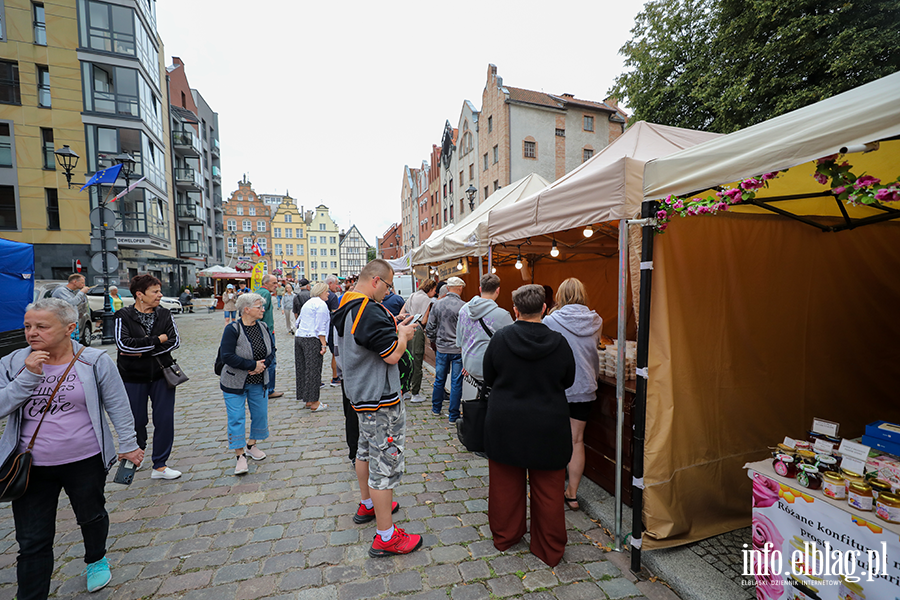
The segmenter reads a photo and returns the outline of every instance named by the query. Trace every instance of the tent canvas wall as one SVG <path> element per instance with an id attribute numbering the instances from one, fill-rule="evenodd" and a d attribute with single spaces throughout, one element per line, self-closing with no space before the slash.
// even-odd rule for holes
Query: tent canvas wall
<path id="1" fill-rule="evenodd" d="M 13 330 L 22 329 L 26 306 L 33 301 L 34 291 L 34 250 L 32 245 L 0 239 L 0 253 L 4 258 L 0 267 L 0 287 L 3 291 L 4 299 L 0 304 L 0 332 Z"/>

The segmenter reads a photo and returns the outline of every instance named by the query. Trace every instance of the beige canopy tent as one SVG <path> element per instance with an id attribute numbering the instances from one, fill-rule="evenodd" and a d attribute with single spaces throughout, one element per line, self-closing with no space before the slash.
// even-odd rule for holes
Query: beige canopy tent
<path id="1" fill-rule="evenodd" d="M 642 188 L 643 167 L 646 161 L 665 156 L 715 138 L 721 134 L 711 133 L 654 124 L 641 121 L 632 125 L 617 139 L 580 166 L 533 195 L 511 206 L 499 207 L 490 212 L 488 232 L 492 244 L 506 243 L 530 237 L 544 236 L 591 224 L 607 222 L 632 217 L 638 213 L 643 199 Z"/>
<path id="2" fill-rule="evenodd" d="M 889 206 L 847 206 L 814 178 L 816 159 L 842 152 L 857 176 L 868 174 L 890 183 L 900 174 L 900 72 L 763 123 L 647 163 L 644 174 L 644 194 L 648 201 L 674 196 L 707 197 L 719 186 L 734 187 L 740 180 L 789 168 L 760 191 L 754 204 L 736 206 L 726 213 L 673 219 L 664 235 L 645 236 L 645 262 L 648 238 L 653 270 L 642 270 L 641 309 L 648 309 L 646 433 L 635 424 L 635 436 L 645 437 L 643 484 L 643 534 L 636 532 L 645 550 L 691 542 L 749 524 L 752 488 L 742 465 L 767 456 L 767 449 L 787 436 L 803 439 L 815 416 L 839 422 L 842 437 L 858 437 L 866 424 L 881 419 L 900 422 L 896 388 L 900 373 L 900 324 L 895 307 L 900 294 L 900 222 L 900 212 Z"/>
<path id="3" fill-rule="evenodd" d="M 547 180 L 534 172 L 496 191 L 458 223 L 435 232 L 421 245 L 412 251 L 412 265 L 444 262 L 467 256 L 485 256 L 489 248 L 487 232 L 489 213 L 499 208 L 516 205 L 521 199 L 529 197 L 550 184 Z"/>

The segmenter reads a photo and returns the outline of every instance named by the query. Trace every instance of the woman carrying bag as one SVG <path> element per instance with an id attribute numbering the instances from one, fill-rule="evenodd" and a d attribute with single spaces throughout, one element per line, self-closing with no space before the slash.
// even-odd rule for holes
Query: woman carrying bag
<path id="1" fill-rule="evenodd" d="M 175 364 L 171 352 L 180 346 L 180 340 L 173 316 L 168 309 L 159 306 L 162 295 L 160 281 L 151 274 L 136 275 L 130 282 L 130 289 L 135 298 L 135 304 L 116 311 L 115 336 L 118 353 L 117 362 L 120 375 L 125 384 L 134 417 L 138 445 L 144 450 L 147 444 L 148 398 L 151 403 L 154 429 L 151 478 L 171 480 L 181 476 L 181 472 L 167 466 L 174 439 L 174 420 L 175 388 L 171 387 L 165 376 L 164 369 Z"/>
<path id="2" fill-rule="evenodd" d="M 272 338 L 266 325 L 261 319 L 264 313 L 265 301 L 261 295 L 253 293 L 244 293 L 237 299 L 236 306 L 239 317 L 236 322 L 225 327 L 219 349 L 222 365 L 220 377 L 220 387 L 223 391 L 228 422 L 227 426 L 229 449 L 234 450 L 236 458 L 234 475 L 243 475 L 249 471 L 247 456 L 257 461 L 265 459 L 267 455 L 256 446 L 257 441 L 268 437 L 267 416 L 267 402 L 268 368 L 273 358 Z M 249 408 L 251 421 L 250 439 L 245 442 L 246 408 Z"/>
<path id="3" fill-rule="evenodd" d="M 122 457 L 138 465 L 144 456 L 137 443 L 127 395 L 112 359 L 103 350 L 84 347 L 69 337 L 76 326 L 78 315 L 75 308 L 63 300 L 48 297 L 29 305 L 24 320 L 25 334 L 29 347 L 18 350 L 0 359 L 0 417 L 8 418 L 0 443 L 0 461 L 31 448 L 32 462 L 24 494 L 11 502 L 19 550 L 16 568 L 19 600 L 43 600 L 48 597 L 54 565 L 53 549 L 59 494 L 65 489 L 83 536 L 88 592 L 95 592 L 111 581 L 110 567 L 105 556 L 110 517 L 105 509 L 104 488 L 108 469 Z M 104 412 L 115 427 L 121 454 L 117 454 Z"/>

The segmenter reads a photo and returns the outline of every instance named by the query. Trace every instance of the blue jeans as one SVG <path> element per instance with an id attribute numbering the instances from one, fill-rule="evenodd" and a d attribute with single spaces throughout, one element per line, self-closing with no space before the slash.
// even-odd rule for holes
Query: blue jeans
<path id="1" fill-rule="evenodd" d="M 251 425 L 249 438 L 257 441 L 267 438 L 269 434 L 267 424 L 267 404 L 268 396 L 262 384 L 252 384 L 246 386 L 242 393 L 238 394 L 223 391 L 228 421 L 227 426 L 229 449 L 234 450 L 243 448 L 246 442 L 245 431 L 246 416 L 245 405 L 249 408 Z"/>
<path id="2" fill-rule="evenodd" d="M 274 332 L 271 332 L 272 354 L 272 360 L 270 365 L 267 369 L 269 379 L 267 389 L 268 394 L 274 393 L 275 387 L 275 376 L 277 363 L 276 360 L 276 342 Z"/>
<path id="3" fill-rule="evenodd" d="M 436 372 L 432 400 L 432 408 L 434 413 L 439 413 L 442 408 L 445 384 L 449 370 L 451 374 L 450 398 L 448 411 L 450 420 L 455 421 L 460 415 L 460 406 L 462 390 L 462 359 L 461 354 L 448 354 L 436 352 Z"/>

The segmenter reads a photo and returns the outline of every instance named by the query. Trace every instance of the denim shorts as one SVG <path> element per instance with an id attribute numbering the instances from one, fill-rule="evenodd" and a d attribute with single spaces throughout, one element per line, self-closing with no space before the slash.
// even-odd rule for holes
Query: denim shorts
<path id="1" fill-rule="evenodd" d="M 402 401 L 392 406 L 383 407 L 376 411 L 358 413 L 360 431 L 357 454 L 357 461 L 368 462 L 369 468 L 368 484 L 370 488 L 379 490 L 392 489 L 398 485 L 405 466 L 404 452 L 406 423 L 404 405 Z M 393 438 L 389 443 L 388 438 Z"/>
<path id="2" fill-rule="evenodd" d="M 224 317 L 227 319 L 236 319 L 236 317 L 237 311 L 224 311 Z"/>

